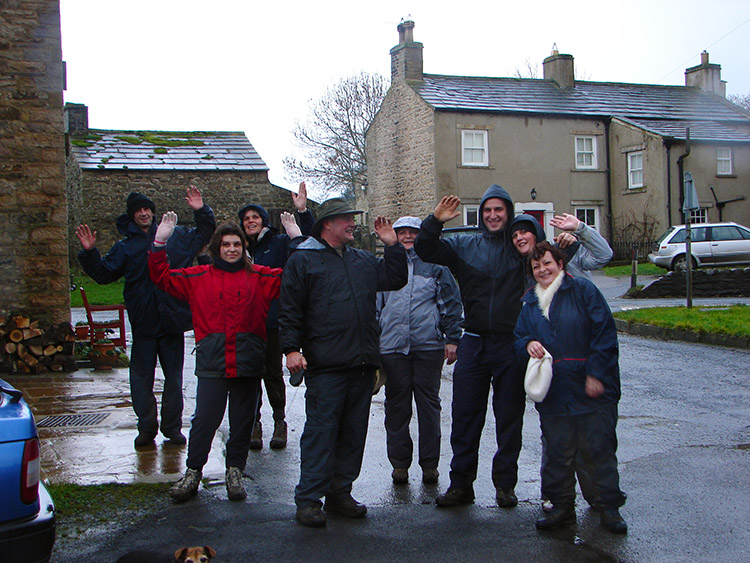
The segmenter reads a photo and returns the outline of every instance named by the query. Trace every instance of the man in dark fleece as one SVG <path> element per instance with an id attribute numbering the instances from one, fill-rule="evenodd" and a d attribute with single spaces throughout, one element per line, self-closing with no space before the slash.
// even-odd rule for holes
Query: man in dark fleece
<path id="1" fill-rule="evenodd" d="M 522 371 L 514 352 L 513 332 L 520 310 L 524 284 L 523 264 L 506 233 L 514 213 L 512 200 L 506 190 L 493 184 L 485 193 L 480 204 L 479 233 L 441 239 L 443 224 L 459 215 L 460 200 L 454 195 L 444 197 L 437 205 L 434 212 L 423 221 L 415 246 L 416 253 L 422 260 L 449 266 L 458 282 L 464 307 L 464 334 L 460 342 L 453 377 L 453 391 L 451 445 L 453 453 L 450 476 L 451 483 L 446 493 L 436 497 L 437 506 L 454 506 L 474 502 L 473 484 L 477 474 L 479 442 L 484 424 L 490 386 L 493 390 L 492 405 L 496 423 L 496 437 L 498 448 L 492 462 L 492 477 L 499 507 L 509 508 L 518 505 L 515 491 L 525 400 Z"/>
<path id="2" fill-rule="evenodd" d="M 182 377 L 184 354 L 184 331 L 191 329 L 191 314 L 188 306 L 158 289 L 150 280 L 148 266 L 148 252 L 154 241 L 157 228 L 154 202 L 140 193 L 132 192 L 127 199 L 127 212 L 117 218 L 117 228 L 124 238 L 115 244 L 103 259 L 96 247 L 96 233 L 84 224 L 75 229 L 82 248 L 77 256 L 85 272 L 99 284 L 111 283 L 124 276 L 125 282 L 123 296 L 133 334 L 130 363 L 130 384 L 133 407 L 138 419 L 138 435 L 135 439 L 135 447 L 151 445 L 159 430 L 172 444 L 185 445 L 186 439 L 181 431 L 183 406 Z M 172 267 L 179 268 L 190 266 L 197 253 L 210 239 L 215 227 L 214 215 L 210 207 L 204 205 L 200 191 L 192 185 L 187 191 L 186 201 L 193 210 L 196 227 L 190 229 L 178 226 L 165 247 Z M 157 357 L 164 376 L 160 425 L 153 389 Z"/>

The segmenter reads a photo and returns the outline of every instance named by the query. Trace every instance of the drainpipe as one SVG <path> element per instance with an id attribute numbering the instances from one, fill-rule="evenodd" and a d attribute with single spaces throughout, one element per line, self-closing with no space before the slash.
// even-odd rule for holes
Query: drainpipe
<path id="1" fill-rule="evenodd" d="M 668 216 L 667 221 L 667 227 L 672 225 L 671 215 L 672 211 L 671 181 L 671 143 L 667 142 L 666 144 L 667 152 L 667 212 Z"/>
<path id="2" fill-rule="evenodd" d="M 606 183 L 607 205 L 607 216 L 608 214 L 607 225 L 610 245 L 613 245 L 613 222 L 612 199 L 611 165 L 610 156 L 610 129 L 611 119 L 604 120 L 605 130 L 606 162 Z"/>
<path id="3" fill-rule="evenodd" d="M 685 196 L 684 191 L 684 160 L 690 153 L 690 130 L 688 126 L 686 129 L 686 146 L 685 153 L 679 156 L 677 162 L 678 166 L 680 197 L 680 211 L 683 225 L 685 222 L 685 214 L 682 209 L 682 205 Z"/>

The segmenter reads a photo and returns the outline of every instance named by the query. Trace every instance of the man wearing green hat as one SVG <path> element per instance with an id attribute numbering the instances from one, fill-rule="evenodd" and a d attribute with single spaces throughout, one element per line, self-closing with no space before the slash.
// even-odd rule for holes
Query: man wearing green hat
<path id="1" fill-rule="evenodd" d="M 363 517 L 368 509 L 351 496 L 352 484 L 359 474 L 364 450 L 375 371 L 380 366 L 376 295 L 378 291 L 397 290 L 406 284 L 408 277 L 407 257 L 404 247 L 399 243 L 389 219 L 380 216 L 374 221 L 375 232 L 385 245 L 384 258 L 377 258 L 369 252 L 349 247 L 354 238 L 355 216 L 362 213 L 342 198 L 333 198 L 321 203 L 311 237 L 297 245 L 286 264 L 282 280 L 279 315 L 281 345 L 290 373 L 305 372 L 306 390 L 306 422 L 301 441 L 301 476 L 295 491 L 296 519 L 303 525 L 317 527 L 326 526 L 321 499 L 325 496 L 325 511 L 353 518 Z"/>

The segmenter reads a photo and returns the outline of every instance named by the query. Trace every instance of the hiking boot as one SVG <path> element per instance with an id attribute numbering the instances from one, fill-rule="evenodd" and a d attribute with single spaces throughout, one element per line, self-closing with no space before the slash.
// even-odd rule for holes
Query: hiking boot
<path id="1" fill-rule="evenodd" d="M 225 480 L 228 498 L 228 499 L 234 501 L 244 500 L 247 495 L 242 482 L 242 471 L 236 467 L 230 467 L 226 469 Z"/>
<path id="2" fill-rule="evenodd" d="M 305 506 L 303 507 L 298 507 L 296 513 L 296 519 L 301 525 L 312 527 L 325 527 L 327 519 L 319 506 Z"/>
<path id="3" fill-rule="evenodd" d="M 460 505 L 473 503 L 474 499 L 474 494 L 473 487 L 466 487 L 464 488 L 451 486 L 444 494 L 438 496 L 435 500 L 436 504 L 440 507 L 451 507 Z"/>
<path id="4" fill-rule="evenodd" d="M 408 468 L 394 468 L 392 472 L 392 480 L 394 484 L 404 484 L 408 483 L 409 478 L 408 473 Z"/>
<path id="5" fill-rule="evenodd" d="M 627 524 L 620 514 L 618 508 L 601 510 L 601 524 L 606 527 L 609 532 L 616 534 L 627 534 Z"/>
<path id="6" fill-rule="evenodd" d="M 438 483 L 439 473 L 437 468 L 424 468 L 423 473 L 422 480 L 424 484 L 433 484 Z"/>
<path id="7" fill-rule="evenodd" d="M 188 442 L 186 438 L 180 430 L 165 436 L 167 439 L 169 445 L 173 445 L 180 446 L 184 445 Z"/>
<path id="8" fill-rule="evenodd" d="M 501 488 L 496 490 L 496 499 L 499 507 L 506 508 L 511 508 L 517 506 L 518 500 L 513 488 Z"/>
<path id="9" fill-rule="evenodd" d="M 341 515 L 350 518 L 357 518 L 364 517 L 367 512 L 367 506 L 356 501 L 349 493 L 339 495 L 327 495 L 324 508 L 328 512 Z"/>
<path id="10" fill-rule="evenodd" d="M 553 511 L 554 510 L 554 506 L 550 500 L 546 499 L 542 499 L 542 511 L 545 513 L 549 513 Z"/>
<path id="11" fill-rule="evenodd" d="M 536 528 L 540 530 L 550 530 L 555 529 L 576 521 L 576 516 L 575 509 L 571 506 L 567 506 L 559 507 L 555 506 L 551 512 L 536 521 Z"/>
<path id="12" fill-rule="evenodd" d="M 156 432 L 150 432 L 140 431 L 134 441 L 134 445 L 136 448 L 148 446 L 154 444 L 154 440 L 156 436 Z"/>
<path id="13" fill-rule="evenodd" d="M 260 421 L 255 422 L 251 436 L 250 445 L 250 449 L 255 450 L 262 449 L 262 426 Z"/>
<path id="14" fill-rule="evenodd" d="M 185 501 L 196 494 L 202 478 L 202 471 L 188 468 L 182 478 L 171 487 L 170 495 L 176 502 L 180 503 Z"/>
<path id="15" fill-rule="evenodd" d="M 281 449 L 286 447 L 287 443 L 287 423 L 283 420 L 277 420 L 274 424 L 274 430 L 270 444 L 271 449 Z"/>

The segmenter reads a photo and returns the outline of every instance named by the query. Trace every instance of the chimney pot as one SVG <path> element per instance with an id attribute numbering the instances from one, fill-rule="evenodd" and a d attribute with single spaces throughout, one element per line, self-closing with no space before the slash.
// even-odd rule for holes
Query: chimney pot
<path id="1" fill-rule="evenodd" d="M 688 87 L 696 87 L 707 93 L 713 93 L 726 98 L 726 82 L 721 80 L 721 65 L 709 63 L 709 53 L 704 50 L 701 54 L 701 64 L 685 69 L 685 85 Z"/>
<path id="2" fill-rule="evenodd" d="M 423 81 L 423 43 L 415 42 L 413 38 L 414 21 L 409 19 L 400 23 L 397 27 L 399 35 L 399 44 L 391 49 L 391 74 L 392 80 L 400 79 L 408 81 Z"/>

